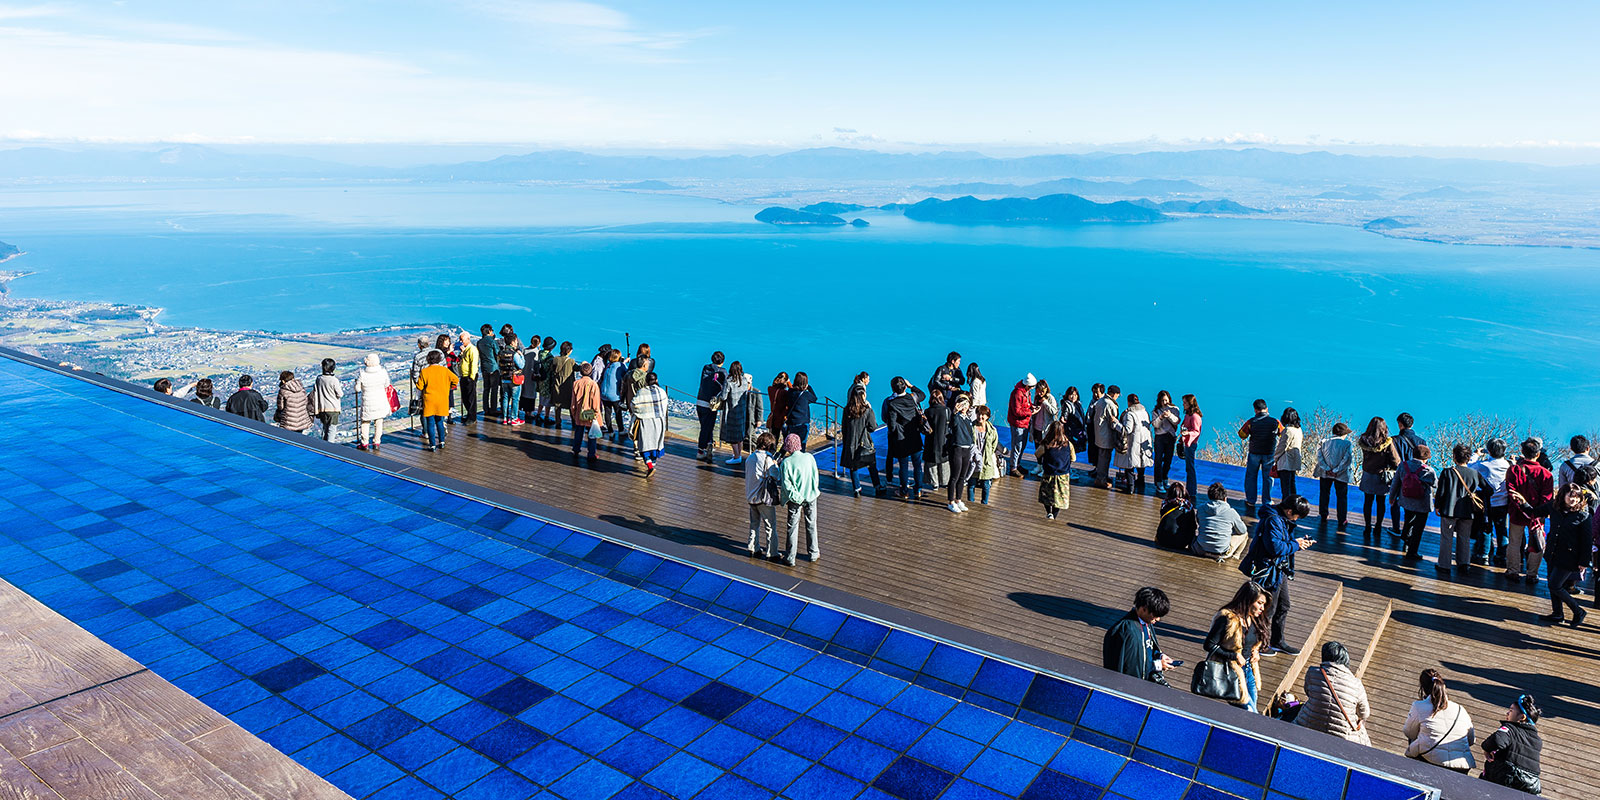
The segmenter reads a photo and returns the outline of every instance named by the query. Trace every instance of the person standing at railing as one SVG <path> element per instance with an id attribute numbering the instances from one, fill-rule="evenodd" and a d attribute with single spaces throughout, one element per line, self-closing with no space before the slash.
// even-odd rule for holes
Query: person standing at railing
<path id="1" fill-rule="evenodd" d="M 1186 489 L 1191 497 L 1196 497 L 1197 486 L 1196 463 L 1199 457 L 1198 446 L 1202 431 L 1203 415 L 1194 394 L 1185 394 L 1182 399 L 1184 415 L 1179 436 L 1179 445 L 1181 449 L 1181 456 L 1186 462 Z"/>
<path id="2" fill-rule="evenodd" d="M 501 414 L 500 401 L 501 377 L 497 358 L 499 347 L 499 341 L 491 324 L 485 323 L 480 326 L 481 335 L 476 344 L 482 372 L 482 410 L 486 420 L 492 414 Z"/>
<path id="3" fill-rule="evenodd" d="M 767 390 L 769 402 L 769 413 L 767 421 L 767 430 L 773 434 L 775 440 L 781 442 L 784 435 L 784 429 L 788 415 L 789 390 L 792 385 L 787 371 L 781 371 L 774 377 Z"/>
<path id="4" fill-rule="evenodd" d="M 950 421 L 950 408 L 942 391 L 936 389 L 929 392 L 926 406 L 923 411 L 924 421 L 923 429 L 924 441 L 922 456 L 924 467 L 924 485 L 936 490 L 945 486 L 950 478 L 947 445 Z"/>
<path id="5" fill-rule="evenodd" d="M 635 421 L 635 437 L 645 465 L 645 478 L 651 477 L 655 471 L 657 463 L 664 453 L 667 422 L 668 399 L 665 390 L 660 387 L 656 373 L 650 372 L 644 375 L 644 385 L 633 394 L 631 410 Z"/>
<path id="6" fill-rule="evenodd" d="M 971 479 L 966 485 L 967 501 L 973 501 L 975 488 L 981 488 L 981 503 L 988 506 L 990 493 L 993 482 L 1000 476 L 998 450 L 998 431 L 992 423 L 992 412 L 987 405 L 980 405 L 975 408 L 974 439 L 974 466 Z"/>
<path id="7" fill-rule="evenodd" d="M 1177 431 L 1181 423 L 1181 413 L 1167 390 L 1160 390 L 1157 395 L 1155 406 L 1151 411 L 1153 442 L 1154 467 L 1153 478 L 1158 489 L 1167 485 L 1172 460 L 1176 449 Z"/>
<path id="8" fill-rule="evenodd" d="M 311 394 L 311 412 L 322 425 L 324 441 L 331 441 L 336 432 L 341 416 L 341 400 L 344 394 L 342 384 L 335 373 L 337 365 L 333 358 L 323 358 L 320 364 L 321 373 L 315 380 Z"/>
<path id="9" fill-rule="evenodd" d="M 1364 537 L 1381 534 L 1385 513 L 1385 506 L 1394 477 L 1394 471 L 1402 463 L 1397 449 L 1389 433 L 1386 421 L 1380 417 L 1372 417 L 1363 435 L 1358 436 L 1357 444 L 1361 451 L 1361 478 L 1358 486 L 1363 495 Z"/>
<path id="10" fill-rule="evenodd" d="M 550 394 L 551 416 L 546 425 L 558 430 L 561 426 L 561 415 L 563 410 L 569 410 L 569 421 L 575 426 L 579 422 L 570 416 L 571 392 L 577 365 L 571 354 L 574 345 L 569 341 L 562 341 L 557 355 L 550 358 L 545 362 L 545 377 Z"/>
<path id="11" fill-rule="evenodd" d="M 1353 445 L 1349 438 L 1352 430 L 1342 421 L 1334 424 L 1329 437 L 1323 439 L 1319 446 L 1316 465 L 1313 474 L 1319 481 L 1319 518 L 1325 526 L 1329 514 L 1330 492 L 1336 503 L 1337 532 L 1345 533 L 1347 521 L 1348 489 L 1353 472 Z"/>
<path id="12" fill-rule="evenodd" d="M 1033 373 L 1029 373 L 1014 386 L 1009 399 L 1007 417 L 1010 439 L 1010 446 L 1008 454 L 1009 474 L 1013 477 L 1022 477 L 1025 473 L 1021 466 L 1022 458 L 1030 437 L 1029 430 L 1033 413 L 1032 395 L 1037 381 Z"/>
<path id="13" fill-rule="evenodd" d="M 435 348 L 427 353 L 427 365 L 419 372 L 416 387 L 420 400 L 420 407 L 424 430 L 427 436 L 430 451 L 442 450 L 445 437 L 445 418 L 449 414 L 451 393 L 458 384 L 457 378 L 444 364 L 444 353 Z"/>
<path id="14" fill-rule="evenodd" d="M 1414 431 L 1414 418 L 1410 413 L 1402 412 L 1395 417 L 1399 431 L 1392 436 L 1402 464 L 1412 459 L 1414 451 L 1417 447 L 1425 444 L 1425 440 Z M 1399 501 L 1399 486 L 1397 482 L 1391 489 L 1390 508 L 1392 528 L 1398 535 L 1403 534 L 1402 513 L 1403 506 Z"/>
<path id="15" fill-rule="evenodd" d="M 733 361 L 729 366 L 727 376 L 719 396 L 722 419 L 719 434 L 720 441 L 730 445 L 734 456 L 726 461 L 726 465 L 737 466 L 744 462 L 744 450 L 748 442 L 753 442 L 760 433 L 763 416 L 762 394 L 754 389 L 753 380 L 744 370 L 741 362 Z"/>
<path id="16" fill-rule="evenodd" d="M 1090 436 L 1088 417 L 1080 401 L 1080 395 L 1075 386 L 1069 386 L 1063 394 L 1059 408 L 1058 419 L 1062 422 L 1065 431 L 1076 452 L 1085 452 Z"/>
<path id="17" fill-rule="evenodd" d="M 876 495 L 882 497 L 885 490 L 876 463 L 876 451 L 872 435 L 878 423 L 866 398 L 865 386 L 851 388 L 842 417 L 840 462 L 849 475 L 854 496 L 859 498 L 861 491 L 858 473 L 859 469 L 868 469 Z"/>
<path id="18" fill-rule="evenodd" d="M 719 350 L 712 354 L 710 363 L 703 365 L 696 397 L 696 413 L 699 424 L 697 444 L 697 458 L 709 462 L 713 460 L 717 416 L 717 412 L 721 402 L 720 397 L 727 378 L 727 371 L 723 366 L 725 354 Z"/>
<path id="19" fill-rule="evenodd" d="M 961 391 L 964 381 L 964 376 L 960 368 L 961 364 L 961 355 L 957 352 L 953 351 L 947 354 L 946 362 L 936 369 L 929 381 L 928 388 L 930 394 L 938 390 L 948 405 L 953 405 L 955 395 Z"/>
<path id="20" fill-rule="evenodd" d="M 459 378 L 457 370 L 460 358 L 455 346 L 455 337 L 447 333 L 441 333 L 436 337 L 434 349 L 438 350 L 443 356 L 442 364 Z M 456 407 L 457 387 L 453 387 L 450 391 L 447 403 L 446 423 L 451 423 L 451 417 Z"/>
<path id="21" fill-rule="evenodd" d="M 460 382 L 460 392 L 463 408 L 462 422 L 467 423 L 476 423 L 478 416 L 478 407 L 477 384 L 481 368 L 478 350 L 467 331 L 463 331 L 459 334 L 460 344 L 460 356 L 456 366 Z"/>
<path id="22" fill-rule="evenodd" d="M 613 443 L 619 441 L 624 434 L 625 426 L 621 396 L 621 388 L 627 376 L 627 369 L 623 363 L 621 350 L 612 349 L 608 355 L 608 359 L 598 382 L 600 386 L 602 406 L 602 423 Z"/>
<path id="23" fill-rule="evenodd" d="M 986 381 L 977 362 L 970 362 L 966 371 L 968 391 L 973 409 L 983 406 L 987 406 Z"/>
<path id="24" fill-rule="evenodd" d="M 1089 413 L 1091 432 L 1095 448 L 1094 474 L 1093 478 L 1095 486 L 1102 489 L 1112 489 L 1110 476 L 1111 457 L 1123 434 L 1119 422 L 1120 413 L 1119 404 L 1120 388 L 1112 384 L 1091 406 Z"/>
<path id="25" fill-rule="evenodd" d="M 973 452 L 976 444 L 974 426 L 969 414 L 971 406 L 970 396 L 961 391 L 955 401 L 952 412 L 948 416 L 948 435 L 944 444 L 949 462 L 945 469 L 945 476 L 947 480 L 947 509 L 954 513 L 962 513 L 969 510 L 962 499 L 963 489 L 970 482 Z"/>
<path id="26" fill-rule="evenodd" d="M 365 358 L 363 369 L 359 371 L 354 384 L 358 408 L 357 449 L 378 452 L 383 433 L 383 421 L 398 409 L 390 398 L 391 380 L 388 372 L 381 365 L 380 357 L 375 353 L 369 353 Z"/>
<path id="27" fill-rule="evenodd" d="M 808 374 L 802 371 L 795 374 L 793 385 L 789 388 L 786 394 L 787 419 L 785 426 L 785 434 L 800 437 L 802 453 L 810 434 L 811 405 L 817 402 L 817 396 L 810 386 Z"/>
<path id="28" fill-rule="evenodd" d="M 591 363 L 585 362 L 578 365 L 578 374 L 574 380 L 571 393 L 572 441 L 572 453 L 575 460 L 582 444 L 587 438 L 587 455 L 592 465 L 597 453 L 597 432 L 600 428 L 601 403 L 599 386 L 592 377 L 593 367 Z"/>
<path id="29" fill-rule="evenodd" d="M 923 438 L 923 418 L 920 404 L 925 396 L 920 389 L 910 386 L 904 377 L 896 376 L 891 381 L 892 394 L 883 404 L 883 421 L 887 428 L 888 458 L 897 461 L 901 472 L 901 496 L 909 503 L 921 496 L 921 485 Z"/>
<path id="30" fill-rule="evenodd" d="M 790 434 L 785 438 L 784 455 L 779 463 L 780 493 L 787 510 L 787 545 L 783 564 L 793 567 L 796 562 L 801 526 L 805 527 L 808 556 L 811 563 L 820 561 L 819 539 L 816 502 L 820 495 L 818 468 L 814 457 L 804 451 L 803 441 L 798 434 Z"/>
<path id="31" fill-rule="evenodd" d="M 500 344 L 496 357 L 502 384 L 500 398 L 502 413 L 501 424 L 512 425 L 523 425 L 524 421 L 521 416 L 520 403 L 522 393 L 526 387 L 524 369 L 527 363 L 521 341 L 510 324 L 504 324 L 500 330 Z"/>
<path id="32" fill-rule="evenodd" d="M 549 337 L 542 339 L 536 334 L 529 336 L 527 349 L 524 354 L 522 370 L 523 382 L 519 405 L 516 411 L 518 418 L 540 424 L 540 410 L 549 403 L 548 394 L 544 389 L 544 369 L 547 358 L 555 344 L 554 339 Z"/>

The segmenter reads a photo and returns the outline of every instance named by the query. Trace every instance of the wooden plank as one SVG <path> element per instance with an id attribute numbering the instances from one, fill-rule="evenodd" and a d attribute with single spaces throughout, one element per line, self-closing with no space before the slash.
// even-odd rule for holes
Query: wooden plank
<path id="1" fill-rule="evenodd" d="M 1299 683 L 1306 671 L 1308 663 L 1316 655 L 1324 635 L 1332 620 L 1339 610 L 1343 596 L 1343 585 L 1337 589 L 1331 602 L 1327 605 L 1318 619 L 1305 643 L 1301 646 L 1299 655 L 1295 656 L 1272 692 L 1264 695 L 1266 702 L 1261 704 L 1263 713 L 1270 713 L 1272 701 L 1281 693 L 1290 690 Z"/>
<path id="2" fill-rule="evenodd" d="M 82 738 L 76 738 L 21 759 L 23 763 L 65 800 L 160 800 L 160 796 L 128 773 L 104 753 Z"/>
<path id="3" fill-rule="evenodd" d="M 164 798 L 221 798 L 227 800 L 258 800 L 257 796 L 211 763 L 162 730 L 132 708 L 103 690 L 93 689 L 52 704 L 52 711 L 139 781 Z"/>
<path id="4" fill-rule="evenodd" d="M 0 750 L 0 800 L 61 800 L 61 796 L 49 787 L 23 763 L 7 752 Z"/>
<path id="5" fill-rule="evenodd" d="M 222 770 L 264 798 L 275 800 L 349 800 L 349 796 L 286 756 L 274 750 L 259 739 L 230 722 L 223 727 L 199 737 L 189 744 L 192 748 Z"/>
<path id="6" fill-rule="evenodd" d="M 136 709 L 154 724 L 180 741 L 187 742 L 196 737 L 230 724 L 223 715 L 151 672 L 142 672 L 101 687 L 103 691 Z"/>
<path id="7" fill-rule="evenodd" d="M 46 706 L 31 709 L 0 720 L 0 748 L 19 758 L 24 757 L 64 742 L 77 736 L 77 732 L 57 717 Z"/>
<path id="8" fill-rule="evenodd" d="M 1361 656 L 1356 672 L 1357 679 L 1363 678 L 1372 660 L 1373 655 L 1377 650 L 1380 641 L 1392 613 L 1394 601 L 1389 599 L 1384 605 L 1382 610 L 1378 616 L 1370 638 L 1367 642 L 1365 650 Z"/>
<path id="9" fill-rule="evenodd" d="M 36 702 L 41 703 L 90 687 L 93 683 L 54 656 L 38 647 L 27 638 L 12 631 L 0 630 L 0 674 Z"/>

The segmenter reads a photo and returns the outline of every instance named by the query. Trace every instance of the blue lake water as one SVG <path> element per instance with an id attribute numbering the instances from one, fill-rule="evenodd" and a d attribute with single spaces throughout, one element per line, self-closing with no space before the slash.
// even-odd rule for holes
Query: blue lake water
<path id="1" fill-rule="evenodd" d="M 1592 399 L 1600 370 L 1600 320 L 1589 308 L 1600 293 L 1600 251 L 1452 246 L 1394 240 L 1346 227 L 1257 220 L 1183 220 L 1156 225 L 1059 228 L 950 227 L 868 212 L 868 229 L 783 230 L 750 221 L 756 206 L 594 189 L 454 185 L 239 183 L 10 187 L 0 192 L 0 237 L 30 252 L 9 266 L 39 273 L 13 285 L 23 295 L 161 305 L 167 324 L 279 330 L 330 330 L 417 321 L 513 323 L 520 331 L 570 340 L 586 355 L 602 342 L 651 342 L 669 383 L 690 388 L 709 351 L 721 348 L 764 382 L 779 370 L 806 370 L 825 394 L 839 398 L 857 370 L 870 370 L 876 398 L 896 373 L 922 384 L 948 349 L 980 362 L 990 381 L 993 406 L 1029 370 L 1055 388 L 1112 381 L 1151 400 L 1158 389 L 1198 394 L 1213 426 L 1246 414 L 1252 397 L 1308 409 L 1327 404 L 1354 424 L 1408 410 L 1422 421 L 1471 412 L 1520 417 L 1558 436 L 1594 429 Z"/>

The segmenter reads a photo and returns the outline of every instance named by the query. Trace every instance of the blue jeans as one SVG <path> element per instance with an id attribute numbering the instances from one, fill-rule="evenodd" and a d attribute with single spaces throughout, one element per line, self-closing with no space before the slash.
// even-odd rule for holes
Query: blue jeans
<path id="1" fill-rule="evenodd" d="M 507 381 L 503 381 L 501 397 L 502 405 L 502 419 L 509 421 L 521 418 L 520 403 L 523 387 Z"/>
<path id="2" fill-rule="evenodd" d="M 1255 713 L 1258 709 L 1257 704 L 1258 700 L 1257 677 L 1251 665 L 1248 661 L 1243 668 L 1245 680 L 1245 695 L 1241 703 L 1235 705 Z"/>
<path id="3" fill-rule="evenodd" d="M 1198 457 L 1194 447 L 1185 447 L 1180 443 L 1178 447 L 1181 456 L 1184 460 L 1186 465 L 1186 488 L 1189 496 L 1192 500 L 1197 498 L 1197 481 L 1195 464 Z"/>
<path id="4" fill-rule="evenodd" d="M 1270 504 L 1272 491 L 1272 475 L 1274 467 L 1274 456 L 1270 454 L 1248 454 L 1247 458 L 1245 484 L 1244 489 L 1246 502 L 1252 513 L 1257 505 L 1256 479 L 1258 472 L 1260 479 L 1260 504 Z"/>
<path id="5" fill-rule="evenodd" d="M 918 452 L 908 456 L 903 456 L 898 459 L 901 472 L 901 487 L 903 492 L 920 494 L 921 488 L 921 475 L 923 471 L 922 453 Z"/>
<path id="6" fill-rule="evenodd" d="M 1025 427 L 1009 427 L 1011 437 L 1009 452 L 1010 465 L 1012 470 L 1020 469 L 1020 464 L 1029 439 L 1029 429 Z"/>
<path id="7" fill-rule="evenodd" d="M 587 453 L 590 459 L 596 458 L 597 450 L 597 441 L 590 433 L 590 424 L 580 420 L 574 422 L 572 438 L 572 452 L 575 456 L 579 453 L 581 445 L 587 438 Z"/>
<path id="8" fill-rule="evenodd" d="M 424 416 L 422 420 L 424 429 L 431 447 L 436 447 L 442 444 L 445 433 L 445 416 Z"/>

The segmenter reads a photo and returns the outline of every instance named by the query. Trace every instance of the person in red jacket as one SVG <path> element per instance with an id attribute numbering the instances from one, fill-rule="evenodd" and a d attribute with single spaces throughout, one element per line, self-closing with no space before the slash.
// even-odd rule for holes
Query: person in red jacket
<path id="1" fill-rule="evenodd" d="M 1029 428 L 1034 411 L 1032 396 L 1038 382 L 1033 373 L 1029 373 L 1015 385 L 1010 397 L 1007 415 L 1010 438 L 1009 460 L 1011 477 L 1020 477 L 1025 474 L 1020 465 L 1029 437 Z"/>
<path id="2" fill-rule="evenodd" d="M 1509 507 L 1510 543 L 1507 549 L 1505 577 L 1512 580 L 1520 578 L 1528 585 L 1537 584 L 1539 567 L 1544 549 L 1544 520 L 1540 517 L 1529 516 L 1521 505 L 1514 503 Z M 1549 501 L 1553 496 L 1553 477 L 1550 471 L 1537 461 L 1543 445 L 1539 440 L 1531 438 L 1521 444 L 1522 457 L 1506 471 L 1506 485 L 1508 492 L 1514 491 L 1525 499 L 1526 506 L 1537 506 Z M 1524 574 L 1522 553 L 1525 542 L 1528 550 L 1526 574 Z"/>

